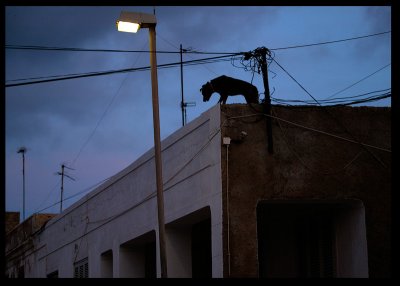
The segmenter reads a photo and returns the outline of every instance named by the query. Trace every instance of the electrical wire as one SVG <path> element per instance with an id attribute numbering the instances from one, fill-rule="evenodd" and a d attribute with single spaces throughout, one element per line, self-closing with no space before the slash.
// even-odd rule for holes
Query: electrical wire
<path id="1" fill-rule="evenodd" d="M 277 120 L 278 126 L 283 136 L 282 137 L 285 143 L 288 148 L 292 153 L 305 168 L 311 172 L 316 174 L 329 176 L 337 174 L 343 172 L 348 167 L 360 156 L 363 151 L 364 150 L 361 150 L 349 161 L 342 167 L 337 170 L 333 171 L 332 170 L 328 171 L 325 171 L 315 170 L 310 167 L 305 163 L 297 152 L 292 148 L 288 142 L 287 136 L 282 127 L 280 120 Z M 277 117 L 273 109 L 271 109 L 273 116 Z"/>
<path id="2" fill-rule="evenodd" d="M 280 48 L 271 48 L 270 50 L 276 51 L 281 50 L 291 49 L 308 47 L 313 46 L 323 45 L 336 43 L 354 40 L 376 36 L 387 34 L 392 32 L 390 31 L 385 31 L 387 32 L 383 32 L 372 34 L 361 36 L 344 39 L 338 40 L 329 41 L 316 43 L 299 45 L 286 47 Z"/>
<path id="3" fill-rule="evenodd" d="M 101 224 L 89 230 L 85 229 L 85 233 L 87 234 L 92 232 L 120 216 L 126 213 L 139 206 L 145 202 L 155 197 L 156 197 L 157 192 L 153 191 L 140 201 L 119 213 L 106 218 L 95 221 L 89 221 L 89 217 L 87 217 L 87 225 L 91 223 L 97 223 L 101 222 Z M 171 177 L 162 185 L 166 185 L 169 182 L 174 178 L 191 162 L 204 150 L 206 146 L 208 146 L 216 135 L 220 133 L 221 128 L 226 121 L 224 121 L 211 135 L 207 141 L 193 157 L 181 168 Z M 84 234 L 77 238 L 72 240 L 73 241 L 68 242 L 42 257 L 39 260 L 45 257 L 67 245 L 79 239 L 83 238 Z M 135 170 L 135 169 L 129 172 L 122 177 L 125 177 Z M 102 192 L 106 190 L 106 188 L 100 191 Z M 53 224 L 49 225 L 48 227 L 55 225 Z M 86 201 L 81 204 L 87 203 L 87 199 Z M 107 180 L 112 177 L 110 177 L 105 180 Z M 66 198 L 65 200 L 70 199 Z M 101 184 L 101 182 L 97 184 Z"/>
<path id="4" fill-rule="evenodd" d="M 21 81 L 30 80 L 43 79 L 60 78 L 74 76 L 99 75 L 97 74 L 100 73 L 113 73 L 119 70 L 110 70 L 106 71 L 89 72 L 85 73 L 77 73 L 58 75 L 49 76 L 45 76 L 26 78 L 14 79 L 10 80 L 6 80 L 6 82 L 10 82 Z M 186 66 L 204 64 L 221 62 L 231 60 L 229 59 L 222 59 L 208 60 L 204 60 L 204 62 L 201 58 L 200 60 L 193 63 L 191 62 L 187 63 L 183 62 L 183 64 Z M 146 70 L 150 69 L 150 67 L 147 67 L 143 68 L 139 68 L 139 71 Z M 156 66 L 160 69 L 165 68 L 160 65 Z M 174 67 L 176 66 L 172 66 L 170 67 Z M 168 65 L 167 68 L 169 67 Z"/>
<path id="5" fill-rule="evenodd" d="M 329 99 L 338 94 L 354 86 L 364 80 L 370 77 L 375 74 L 391 65 L 391 63 L 388 64 L 382 67 L 376 71 L 366 76 L 359 80 L 347 87 L 337 92 L 326 98 L 327 99 Z"/>
<path id="6" fill-rule="evenodd" d="M 319 100 L 320 104 L 324 106 L 338 106 L 351 105 L 366 102 L 371 102 L 381 100 L 385 98 L 391 97 L 391 88 L 386 89 L 374 91 L 353 96 L 333 98 L 329 100 Z M 296 104 L 315 105 L 314 101 L 304 100 L 295 100 L 283 99 L 275 98 L 271 96 L 271 100 L 279 104 L 284 104 L 291 105 L 291 103 Z M 356 98 L 363 97 L 370 94 L 376 93 L 379 92 L 385 92 L 382 93 L 363 98 L 352 100 Z"/>
<path id="7" fill-rule="evenodd" d="M 57 51 L 63 51 L 86 52 L 101 52 L 134 53 L 150 53 L 150 51 L 127 50 L 107 49 L 86 49 L 82 48 L 60 47 L 39 46 L 33 45 L 5 45 L 6 49 L 22 50 Z M 272 48 L 269 50 L 273 51 L 291 49 L 322 45 L 330 44 L 348 41 L 361 39 L 371 37 L 378 36 L 386 34 L 391 33 L 392 30 L 388 31 L 372 34 L 343 39 L 322 42 L 307 44 L 276 48 Z M 238 53 L 236 52 L 207 52 L 193 51 L 189 51 L 186 53 L 201 54 L 215 54 L 215 55 L 219 54 L 224 55 Z M 177 51 L 156 51 L 156 53 L 162 53 L 166 54 L 181 53 Z"/>
<path id="8" fill-rule="evenodd" d="M 115 99 L 119 93 L 120 90 L 127 78 L 128 73 L 121 83 L 119 87 L 114 95 L 103 113 L 97 123 L 94 129 L 89 136 L 80 149 L 77 155 L 74 159 L 72 163 L 72 165 L 74 165 L 83 150 L 90 140 L 94 135 L 97 129 L 104 118 L 107 112 L 110 108 Z M 48 195 L 45 201 L 47 200 L 49 196 L 55 189 L 59 184 L 58 182 L 57 184 L 51 191 Z M 134 66 L 141 56 L 139 55 L 134 62 L 133 65 Z M 54 204 L 50 206 L 51 207 L 60 203 L 62 202 L 60 201 L 59 201 Z M 37 209 L 42 205 L 43 203 L 37 208 L 36 207 L 35 213 L 38 213 Z M 42 211 L 49 208 L 49 207 L 45 207 L 47 208 L 40 210 Z M 147 45 L 147 41 L 143 46 Z M 63 201 L 67 200 L 67 198 L 63 200 Z"/>
<path id="9" fill-rule="evenodd" d="M 116 52 L 145 52 L 149 53 L 151 51 L 137 51 L 115 50 L 93 49 L 68 48 L 56 47 L 32 46 L 12 45 L 6 45 L 6 49 L 39 49 L 43 50 L 72 51 L 84 51 L 99 52 L 103 51 Z M 362 36 L 332 41 L 303 45 L 281 48 L 275 48 L 269 49 L 270 51 L 288 49 L 303 47 L 335 43 L 340 42 L 359 39 L 391 33 L 391 31 L 384 32 Z M 66 77 L 72 77 L 70 78 L 64 78 L 66 79 L 71 79 L 77 77 L 84 77 L 92 75 L 94 76 L 99 75 L 104 75 L 110 73 L 119 72 L 117 71 L 107 71 L 103 72 L 94 72 L 82 74 L 77 74 L 63 75 Z M 242 52 L 229 53 L 217 52 L 219 53 L 209 52 L 187 51 L 184 53 L 209 54 L 221 54 L 229 56 L 232 55 L 239 55 L 244 53 Z M 7 82 L 18 81 L 32 79 L 40 79 L 45 77 L 35 77 L 37 78 L 16 79 L 10 80 L 5 81 Z M 31 83 L 9 84 L 5 87 L 9 87 L 27 84 L 32 84 L 37 82 Z M 167 51 L 157 51 L 157 53 L 179 53 L 181 52 Z M 165 38 L 160 37 L 162 39 L 174 47 L 175 46 L 164 39 Z M 63 76 L 48 76 L 47 78 L 61 77 Z M 120 72 L 129 72 L 135 70 L 127 70 L 129 71 L 120 70 Z M 185 65 L 191 61 L 183 62 Z M 158 68 L 160 68 L 164 65 L 159 65 Z M 142 70 L 150 69 L 147 67 Z M 36 83 L 40 83 L 43 81 L 39 81 Z M 60 80 L 65 80 L 62 77 Z M 176 65 L 179 63 L 175 63 Z M 337 94 L 331 95 L 333 96 Z"/>
<path id="10" fill-rule="evenodd" d="M 104 225 L 108 223 L 114 219 L 126 213 L 147 201 L 156 196 L 156 191 L 153 191 L 139 202 L 135 204 L 127 209 L 115 215 L 100 220 L 94 221 L 89 221 L 89 218 L 87 216 L 87 224 L 86 223 L 84 234 L 68 242 L 48 253 L 39 259 L 40 260 L 55 252 L 64 247 L 82 238 L 86 235 L 98 229 Z M 167 181 L 164 185 L 170 181 L 188 165 L 192 161 L 197 157 L 200 152 L 205 149 L 206 146 L 210 144 L 212 140 L 216 135 L 220 133 L 221 129 L 225 124 L 228 120 L 248 117 L 264 115 L 262 116 L 269 116 L 278 120 L 281 120 L 290 124 L 293 124 L 300 127 L 317 132 L 347 141 L 359 144 L 358 142 L 352 142 L 351 140 L 336 135 L 321 131 L 311 128 L 279 118 L 276 116 L 268 115 L 261 113 L 256 114 L 252 114 L 239 116 L 229 117 L 221 124 L 209 138 L 207 141 L 194 156 Z M 361 155 L 361 151 L 351 160 L 343 167 L 343 169 L 347 168 L 351 164 Z M 88 231 L 87 229 L 87 225 L 92 223 L 102 223 Z M 364 144 L 364 145 L 379 149 L 387 152 L 391 152 L 391 150 L 386 150 L 386 149 L 370 145 Z M 125 177 L 130 174 L 133 170 L 122 176 Z M 107 190 L 106 188 L 101 191 Z M 99 184 L 103 182 L 97 183 Z M 55 224 L 51 224 L 50 226 Z"/>
<path id="11" fill-rule="evenodd" d="M 114 176 L 111 176 L 107 178 L 100 181 L 93 185 L 82 190 L 75 194 L 70 196 L 63 199 L 63 201 L 66 201 L 82 194 L 86 193 L 90 191 L 97 186 L 105 182 Z M 41 213 L 46 210 L 50 208 L 59 204 L 60 204 L 61 201 L 57 201 L 51 205 L 48 206 L 40 210 L 35 212 L 36 213 Z"/>
<path id="12" fill-rule="evenodd" d="M 127 73 L 119 86 L 119 87 L 114 95 L 106 108 L 102 114 L 100 118 L 97 122 L 95 127 L 85 142 L 80 149 L 77 155 L 74 160 L 73 159 L 72 165 L 74 165 L 76 161 L 79 157 L 81 153 L 86 146 L 94 135 L 103 119 L 118 95 L 120 91 L 128 76 L 128 74 Z M 140 57 L 140 53 L 132 65 L 133 67 L 137 63 Z M 145 42 L 143 46 L 143 49 L 147 44 L 147 42 Z"/>
<path id="13" fill-rule="evenodd" d="M 130 72 L 150 70 L 150 66 L 145 66 L 147 67 L 131 68 L 124 69 L 99 72 L 94 72 L 78 75 L 72 76 L 68 76 L 42 80 L 10 84 L 6 84 L 5 87 L 12 87 L 26 85 L 58 81 L 65 80 L 73 79 L 90 77 L 107 75 L 114 74 Z M 221 56 L 192 60 L 183 62 L 184 65 L 192 65 L 208 63 L 212 63 L 216 62 L 216 60 L 234 56 L 239 54 L 232 54 L 230 55 Z M 157 65 L 158 70 L 159 69 L 163 68 L 176 67 L 180 66 L 180 62 L 173 63 Z"/>
<path id="14" fill-rule="evenodd" d="M 323 131 L 310 127 L 293 122 L 276 116 L 270 115 L 260 112 L 258 113 L 250 114 L 232 117 L 228 117 L 227 119 L 235 119 L 252 117 L 257 116 L 261 116 L 270 117 L 274 119 L 279 120 L 284 122 L 304 129 L 322 134 L 341 140 L 349 142 L 355 144 L 360 144 L 364 146 L 372 148 L 389 153 L 393 152 L 389 149 L 364 143 L 360 142 L 340 136 L 338 135 Z"/>
<path id="15" fill-rule="evenodd" d="M 357 140 L 356 140 L 354 135 L 348 131 L 348 129 L 342 123 L 339 119 L 338 119 L 326 109 L 323 109 L 327 114 L 331 116 L 332 119 L 348 134 L 359 144 L 371 155 L 380 163 L 383 168 L 387 169 L 386 163 L 385 165 L 376 155 L 363 144 Z M 278 66 L 287 73 L 289 77 L 297 83 L 319 106 L 323 106 L 319 103 L 319 101 L 314 98 L 295 78 L 289 73 L 274 59 L 273 59 Z"/>
<path id="16" fill-rule="evenodd" d="M 47 195 L 45 199 L 45 200 L 42 201 L 42 203 L 40 203 L 38 207 L 37 206 L 35 210 L 34 213 L 38 213 L 39 212 L 38 209 L 48 200 L 50 196 L 56 188 L 57 187 L 59 186 L 61 182 L 59 180 L 57 183 L 50 191 Z M 45 209 L 47 209 L 46 207 Z"/>

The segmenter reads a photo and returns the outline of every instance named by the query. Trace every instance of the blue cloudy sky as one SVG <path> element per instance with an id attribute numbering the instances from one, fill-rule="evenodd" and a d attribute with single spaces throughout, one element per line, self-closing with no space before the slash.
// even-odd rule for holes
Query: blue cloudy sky
<path id="1" fill-rule="evenodd" d="M 26 218 L 35 212 L 59 212 L 60 177 L 56 174 L 64 163 L 75 170 L 66 170 L 76 181 L 64 180 L 64 209 L 76 201 L 95 185 L 125 168 L 153 146 L 153 130 L 150 74 L 148 70 L 17 86 L 12 84 L 52 78 L 60 76 L 149 66 L 148 30 L 144 29 L 135 34 L 117 32 L 115 23 L 121 11 L 153 13 L 153 6 L 141 7 L 89 6 L 85 7 L 5 6 L 5 23 L 5 207 L 6 211 L 22 211 L 22 156 L 16 153 L 21 146 L 27 147 L 25 166 L 26 194 Z M 391 89 L 391 6 L 321 6 L 272 6 L 202 7 L 156 6 L 157 28 L 157 50 L 178 53 L 159 53 L 157 57 L 158 65 L 180 62 L 179 46 L 194 52 L 236 53 L 250 51 L 260 47 L 271 49 L 275 60 L 318 100 L 322 101 L 338 92 L 333 98 L 356 96 L 371 92 L 384 93 Z M 219 102 L 219 94 L 214 94 L 209 102 L 203 102 L 199 89 L 206 82 L 220 75 L 225 75 L 251 82 L 257 87 L 260 93 L 264 92 L 261 75 L 244 69 L 239 60 L 228 57 L 223 61 L 183 66 L 185 102 L 195 102 L 196 106 L 187 108 L 187 122 L 191 121 Z M 182 127 L 180 65 L 158 70 L 161 131 L 162 139 Z M 307 101 L 312 99 L 273 61 L 269 66 L 269 82 L 274 104 L 294 104 L 287 100 Z M 99 50 L 118 50 L 145 51 L 142 53 L 120 52 L 13 49 L 27 46 L 54 47 Z M 219 56 L 223 54 L 184 53 L 183 61 Z M 333 43 L 286 49 L 282 48 L 354 38 L 374 34 L 378 35 Z M 391 106 L 391 97 L 362 105 Z M 243 97 L 230 97 L 227 103 L 244 103 Z"/>

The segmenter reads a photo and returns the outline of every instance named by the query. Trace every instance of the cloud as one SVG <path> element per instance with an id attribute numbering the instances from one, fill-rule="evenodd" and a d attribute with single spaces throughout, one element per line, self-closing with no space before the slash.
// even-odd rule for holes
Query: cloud
<path id="1" fill-rule="evenodd" d="M 365 23 L 369 26 L 371 31 L 375 33 L 380 32 L 386 31 L 391 29 L 391 7 L 389 6 L 384 7 L 380 6 L 374 6 L 370 7 L 366 7 L 364 11 Z"/>

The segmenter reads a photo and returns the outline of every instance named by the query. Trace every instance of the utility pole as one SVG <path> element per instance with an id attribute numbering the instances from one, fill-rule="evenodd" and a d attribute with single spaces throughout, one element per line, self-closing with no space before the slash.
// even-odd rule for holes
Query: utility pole
<path id="1" fill-rule="evenodd" d="M 22 174 L 23 172 L 23 220 L 25 220 L 25 154 L 27 151 L 28 150 L 24 147 L 22 147 L 16 152 L 18 153 L 22 153 L 23 167 Z"/>
<path id="2" fill-rule="evenodd" d="M 271 116 L 270 118 L 271 112 L 271 102 L 269 89 L 268 76 L 268 70 L 266 56 L 267 54 L 270 55 L 270 51 L 266 48 L 264 47 L 260 47 L 262 48 L 257 48 L 255 51 L 256 56 L 259 60 L 259 64 L 260 64 L 263 77 L 265 99 L 264 102 L 264 106 L 265 112 L 267 116 L 266 121 L 268 149 L 268 151 L 271 155 L 273 152 L 273 142 L 272 131 Z"/>
<path id="3" fill-rule="evenodd" d="M 72 170 L 74 170 L 74 169 L 66 167 L 63 163 L 61 166 L 61 172 L 57 172 L 58 175 L 61 175 L 61 192 L 60 209 L 60 214 L 62 211 L 63 195 L 63 188 L 64 180 L 64 176 L 68 177 L 70 179 L 75 181 L 76 180 L 67 174 L 65 174 L 64 169 L 65 168 Z"/>

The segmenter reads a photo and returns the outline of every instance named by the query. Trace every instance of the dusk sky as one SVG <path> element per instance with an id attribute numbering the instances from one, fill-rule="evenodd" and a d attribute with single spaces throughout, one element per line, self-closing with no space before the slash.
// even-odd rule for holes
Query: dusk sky
<path id="1" fill-rule="evenodd" d="M 55 173 L 61 172 L 61 163 L 75 170 L 65 170 L 76 181 L 64 178 L 64 209 L 92 190 L 94 186 L 127 167 L 154 145 L 150 71 L 146 70 L 15 86 L 13 84 L 94 72 L 146 67 L 150 65 L 149 54 L 148 29 L 142 29 L 136 34 L 117 32 L 116 23 L 121 11 L 153 13 L 153 6 L 143 7 L 88 6 L 74 7 L 17 6 L 5 8 L 5 161 L 5 211 L 23 211 L 22 156 L 16 152 L 23 146 L 28 149 L 25 157 L 26 203 L 25 218 L 36 212 L 59 213 L 61 177 Z M 213 57 L 248 51 L 261 47 L 271 49 L 274 58 L 269 67 L 269 84 L 274 104 L 302 104 L 313 100 L 277 63 L 281 66 L 323 105 L 332 104 L 325 99 L 345 98 L 345 102 L 391 92 L 391 7 L 338 6 L 328 7 L 299 6 L 195 7 L 155 6 L 157 21 L 157 50 L 176 53 L 157 53 L 158 65 L 180 62 L 179 45 L 192 52 L 183 54 L 183 61 Z M 262 75 L 243 68 L 240 58 L 227 57 L 218 61 L 184 66 L 183 71 L 185 101 L 197 104 L 186 109 L 188 123 L 218 103 L 219 95 L 214 93 L 209 102 L 203 102 L 200 88 L 208 81 L 223 74 L 253 83 L 264 98 Z M 182 127 L 180 64 L 158 70 L 161 134 L 161 140 Z M 355 105 L 391 106 L 391 97 L 382 100 Z M 229 97 L 227 103 L 245 103 L 242 96 Z M 94 51 L 72 51 L 65 48 L 98 50 Z M 104 50 L 143 51 L 139 52 L 112 52 Z M 63 48 L 60 50 L 44 50 L 50 47 Z M 36 49 L 20 49 L 29 47 L 36 45 Z M 325 44 L 288 48 L 320 43 Z"/>

